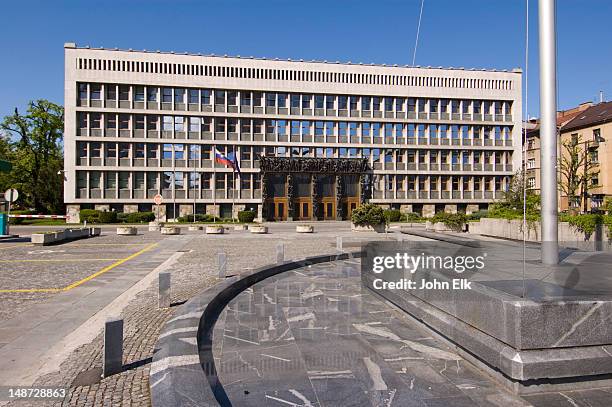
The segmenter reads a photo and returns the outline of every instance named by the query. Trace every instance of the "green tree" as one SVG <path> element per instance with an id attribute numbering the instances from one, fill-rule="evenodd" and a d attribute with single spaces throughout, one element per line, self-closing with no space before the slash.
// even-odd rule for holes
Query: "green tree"
<path id="1" fill-rule="evenodd" d="M 574 211 L 573 206 L 581 202 L 581 195 L 585 206 L 584 211 L 587 212 L 586 203 L 586 196 L 592 187 L 592 178 L 600 172 L 594 169 L 599 165 L 589 158 L 587 148 L 588 143 L 584 143 L 580 136 L 574 136 L 562 142 L 562 152 L 559 161 L 559 166 L 560 178 L 558 182 L 560 190 L 567 198 L 570 211 Z"/>
<path id="2" fill-rule="evenodd" d="M 16 107 L 14 114 L 5 117 L 0 126 L 4 138 L 8 138 L 9 151 L 7 153 L 14 169 L 8 174 L 8 185 L 18 189 L 20 193 L 20 204 L 25 207 L 32 208 L 39 212 L 49 212 L 58 213 L 63 211 L 63 172 L 58 173 L 63 167 L 62 145 L 64 112 L 63 107 L 46 100 L 31 101 L 25 114 L 21 114 Z"/>

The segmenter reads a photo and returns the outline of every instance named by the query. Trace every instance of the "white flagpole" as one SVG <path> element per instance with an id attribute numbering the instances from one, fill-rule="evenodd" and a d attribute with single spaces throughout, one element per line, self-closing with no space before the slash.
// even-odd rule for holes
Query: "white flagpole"
<path id="1" fill-rule="evenodd" d="M 232 174 L 233 178 L 233 182 L 232 203 L 232 222 L 234 222 L 235 199 L 236 191 L 237 191 L 236 180 L 235 173 L 236 175 L 236 169 L 232 166 L 233 170 Z M 236 148 L 234 144 L 233 149 L 233 158 L 234 162 L 237 162 L 236 152 Z"/>
<path id="2" fill-rule="evenodd" d="M 212 147 L 211 152 L 213 160 L 212 165 L 213 163 L 213 184 L 210 186 L 213 188 L 211 188 L 213 196 L 213 223 L 216 223 L 216 212 L 217 208 L 216 201 L 216 182 L 217 178 L 216 171 L 216 145 L 212 146 L 210 147 Z"/>

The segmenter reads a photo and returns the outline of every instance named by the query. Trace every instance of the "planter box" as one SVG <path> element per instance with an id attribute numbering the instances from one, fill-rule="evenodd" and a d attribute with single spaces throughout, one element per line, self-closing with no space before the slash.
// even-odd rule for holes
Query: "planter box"
<path id="1" fill-rule="evenodd" d="M 190 231 L 198 231 L 203 230 L 203 226 L 199 225 L 192 225 L 188 227 L 189 232 Z"/>
<path id="2" fill-rule="evenodd" d="M 100 228 L 75 228 L 73 229 L 68 229 L 47 233 L 33 233 L 31 236 L 31 242 L 35 245 L 47 245 L 70 241 L 100 235 Z"/>
<path id="3" fill-rule="evenodd" d="M 136 235 L 137 233 L 137 228 L 135 227 L 117 227 L 116 232 L 117 235 Z"/>
<path id="4" fill-rule="evenodd" d="M 154 221 L 148 223 L 148 230 L 151 231 L 160 231 L 160 230 L 163 225 L 163 223 L 162 223 Z"/>
<path id="5" fill-rule="evenodd" d="M 243 224 L 239 224 L 241 225 L 235 225 L 234 227 L 234 231 L 244 231 L 248 229 L 247 225 Z"/>
<path id="6" fill-rule="evenodd" d="M 383 224 L 375 225 L 364 225 L 360 226 L 353 224 L 351 224 L 351 230 L 357 232 L 370 232 L 385 233 L 387 227 Z"/>
<path id="7" fill-rule="evenodd" d="M 267 226 L 259 225 L 250 225 L 249 228 L 250 233 L 257 234 L 264 234 L 268 233 L 268 229 Z"/>
<path id="8" fill-rule="evenodd" d="M 448 227 L 444 223 L 440 222 L 433 223 L 429 221 L 426 221 L 426 231 L 441 232 L 460 232 L 465 231 L 467 230 L 467 226 L 468 225 L 464 224 L 457 228 Z"/>
<path id="9" fill-rule="evenodd" d="M 164 235 L 179 235 L 181 230 L 180 227 L 172 226 L 163 226 L 165 227 L 161 227 L 161 234 Z"/>
<path id="10" fill-rule="evenodd" d="M 297 225 L 296 228 L 296 232 L 299 233 L 313 233 L 314 231 L 314 227 L 311 225 Z"/>
<path id="11" fill-rule="evenodd" d="M 224 234 L 224 227 L 220 225 L 208 225 L 210 226 L 206 226 L 206 230 L 205 233 L 208 234 Z"/>

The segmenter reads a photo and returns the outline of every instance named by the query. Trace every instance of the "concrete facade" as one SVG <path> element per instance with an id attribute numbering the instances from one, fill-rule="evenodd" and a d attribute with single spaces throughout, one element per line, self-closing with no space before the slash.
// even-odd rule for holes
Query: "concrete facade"
<path id="1" fill-rule="evenodd" d="M 65 45 L 65 203 L 83 208 L 104 205 L 121 212 L 125 205 L 138 205 L 139 210 L 151 210 L 153 196 L 161 193 L 167 206 L 196 203 L 197 213 L 212 213 L 208 206 L 234 203 L 252 208 L 261 207 L 261 183 L 257 159 L 261 155 L 340 158 L 367 157 L 374 172 L 371 202 L 394 208 L 409 205 L 423 214 L 426 205 L 443 208 L 445 204 L 467 203 L 484 205 L 499 199 L 521 161 L 521 72 L 387 66 L 257 59 L 83 48 L 71 43 Z M 226 155 L 237 154 L 242 171 L 234 192 L 232 169 L 214 162 L 214 148 Z"/>

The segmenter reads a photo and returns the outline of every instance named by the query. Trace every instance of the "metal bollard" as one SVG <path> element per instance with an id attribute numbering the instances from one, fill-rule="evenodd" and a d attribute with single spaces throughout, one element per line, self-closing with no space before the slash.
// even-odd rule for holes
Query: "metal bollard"
<path id="1" fill-rule="evenodd" d="M 159 308 L 169 308 L 171 305 L 171 273 L 159 273 L 159 287 L 158 300 Z"/>
<path id="2" fill-rule="evenodd" d="M 282 243 L 278 243 L 276 246 L 276 262 L 279 263 L 283 263 L 285 260 L 285 245 Z"/>
<path id="3" fill-rule="evenodd" d="M 219 278 L 224 278 L 226 277 L 227 267 L 227 257 L 225 253 L 223 252 L 219 252 L 218 255 L 218 264 Z"/>
<path id="4" fill-rule="evenodd" d="M 336 241 L 336 247 L 337 251 L 343 252 L 343 238 L 341 236 L 337 236 Z"/>
<path id="5" fill-rule="evenodd" d="M 103 377 L 105 377 L 122 372 L 123 368 L 123 319 L 110 319 L 105 322 L 104 337 L 104 348 L 103 371 Z"/>

